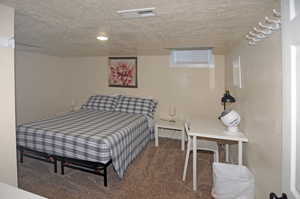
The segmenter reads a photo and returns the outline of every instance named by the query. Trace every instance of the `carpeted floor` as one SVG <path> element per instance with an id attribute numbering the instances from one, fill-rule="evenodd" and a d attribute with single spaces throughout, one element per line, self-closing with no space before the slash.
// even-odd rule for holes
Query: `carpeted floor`
<path id="1" fill-rule="evenodd" d="M 185 156 L 185 152 L 180 151 L 180 141 L 168 139 L 160 139 L 160 147 L 154 147 L 154 142 L 149 143 L 147 147 L 130 166 L 125 175 L 124 179 L 120 180 L 116 175 L 111 165 L 108 172 L 109 176 L 108 181 L 109 185 L 106 189 L 103 185 L 103 178 L 95 175 L 84 172 L 66 168 L 65 175 L 60 175 L 60 169 L 56 175 L 53 171 L 53 167 L 46 163 L 31 159 L 24 158 L 24 163 L 19 165 L 19 172 L 18 170 L 20 188 L 53 199 L 146 199 L 192 199 L 196 198 L 207 199 L 211 199 L 210 192 L 212 184 L 212 170 L 211 165 L 213 158 L 211 153 L 202 151 L 198 152 L 198 192 L 192 191 L 192 158 L 190 155 L 190 159 L 186 183 L 182 181 L 182 175 Z"/>

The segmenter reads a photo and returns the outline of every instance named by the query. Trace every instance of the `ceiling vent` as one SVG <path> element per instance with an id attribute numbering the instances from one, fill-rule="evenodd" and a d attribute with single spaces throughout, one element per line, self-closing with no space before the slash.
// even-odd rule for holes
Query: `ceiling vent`
<path id="1" fill-rule="evenodd" d="M 127 18 L 136 18 L 149 17 L 156 16 L 155 11 L 154 13 L 155 8 L 153 7 L 151 8 L 144 8 L 136 9 L 124 10 L 120 10 L 116 12 L 122 17 Z"/>

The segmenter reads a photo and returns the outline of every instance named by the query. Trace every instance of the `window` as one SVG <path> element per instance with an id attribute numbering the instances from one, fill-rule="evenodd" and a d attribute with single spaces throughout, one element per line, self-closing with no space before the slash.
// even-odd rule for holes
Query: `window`
<path id="1" fill-rule="evenodd" d="M 211 48 L 209 49 L 172 49 L 171 54 L 171 61 L 170 66 L 173 67 L 191 67 L 195 68 L 214 67 L 214 58 L 213 53 Z"/>

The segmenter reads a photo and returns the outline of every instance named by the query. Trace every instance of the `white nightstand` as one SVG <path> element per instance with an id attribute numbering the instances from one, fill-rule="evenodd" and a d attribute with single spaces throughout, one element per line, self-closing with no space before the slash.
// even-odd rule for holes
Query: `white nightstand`
<path id="1" fill-rule="evenodd" d="M 174 130 L 182 132 L 181 133 L 181 150 L 184 151 L 185 147 L 185 135 L 184 126 L 184 122 L 179 120 L 176 120 L 176 122 L 170 122 L 165 120 L 159 119 L 161 120 L 156 121 L 155 128 L 155 145 L 157 148 L 159 144 L 158 142 L 159 132 L 159 128 L 166 129 Z"/>

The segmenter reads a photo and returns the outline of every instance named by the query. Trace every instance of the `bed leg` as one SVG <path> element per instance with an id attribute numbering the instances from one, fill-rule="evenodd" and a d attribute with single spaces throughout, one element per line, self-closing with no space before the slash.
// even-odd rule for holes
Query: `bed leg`
<path id="1" fill-rule="evenodd" d="M 104 171 L 104 186 L 107 187 L 107 167 L 106 165 L 103 171 Z"/>
<path id="2" fill-rule="evenodd" d="M 65 161 L 63 160 L 61 160 L 61 174 L 64 175 L 64 165 Z"/>
<path id="3" fill-rule="evenodd" d="M 22 147 L 20 147 L 20 163 L 23 163 L 24 153 L 24 151 Z"/>
<path id="4" fill-rule="evenodd" d="M 54 172 L 57 173 L 57 160 L 54 156 Z"/>

